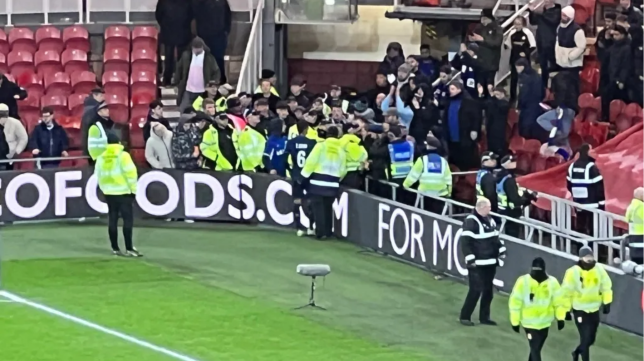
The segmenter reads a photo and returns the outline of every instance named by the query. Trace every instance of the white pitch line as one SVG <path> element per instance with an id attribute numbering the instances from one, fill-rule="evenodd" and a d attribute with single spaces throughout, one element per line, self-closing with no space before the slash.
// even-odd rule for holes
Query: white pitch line
<path id="1" fill-rule="evenodd" d="M 72 322 L 98 331 L 119 338 L 123 340 L 137 345 L 166 355 L 178 360 L 185 361 L 199 361 L 190 357 L 136 338 L 120 332 L 91 322 L 54 309 L 44 305 L 33 302 L 6 291 L 0 291 L 0 297 L 3 297 L 12 302 L 23 304 L 55 316 L 68 320 Z"/>

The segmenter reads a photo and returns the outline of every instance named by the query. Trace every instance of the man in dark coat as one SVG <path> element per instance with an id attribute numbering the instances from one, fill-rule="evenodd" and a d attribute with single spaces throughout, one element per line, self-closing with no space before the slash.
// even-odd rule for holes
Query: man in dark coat
<path id="1" fill-rule="evenodd" d="M 99 88 L 94 88 L 90 93 L 84 102 L 83 114 L 81 120 L 81 138 L 82 144 L 81 148 L 83 152 L 83 155 L 88 156 L 89 154 L 87 145 L 89 128 L 92 124 L 97 112 L 97 106 L 104 101 L 104 91 Z"/>
<path id="2" fill-rule="evenodd" d="M 192 38 L 191 28 L 192 14 L 192 10 L 189 2 L 185 0 L 159 0 L 155 12 L 156 20 L 160 27 L 159 42 L 164 45 L 164 51 L 165 57 L 164 61 L 163 84 L 167 85 L 171 84 L 172 76 L 174 72 L 176 62 L 186 49 Z"/>
<path id="3" fill-rule="evenodd" d="M 230 34 L 232 21 L 232 14 L 227 0 L 192 0 L 192 11 L 196 24 L 197 35 L 202 38 L 207 45 L 215 60 L 220 71 L 216 79 L 211 79 L 220 81 L 220 85 L 227 82 L 224 68 L 224 58 L 228 43 L 228 35 Z"/>
<path id="4" fill-rule="evenodd" d="M 473 99 L 464 89 L 462 82 L 454 82 L 450 84 L 448 89 L 449 93 L 444 113 L 443 127 L 448 143 L 450 163 L 455 164 L 460 170 L 468 170 L 478 166 L 477 155 L 477 141 L 480 133 L 482 120 L 482 112 L 478 100 Z"/>
<path id="5" fill-rule="evenodd" d="M 196 38 L 192 40 L 191 49 L 186 50 L 182 55 L 177 65 L 175 81 L 178 85 L 178 95 L 177 99 L 180 106 L 180 111 L 183 112 L 186 108 L 191 107 L 196 98 L 205 92 L 206 86 L 211 82 L 219 81 L 220 77 L 220 69 L 215 59 L 209 49 L 201 38 Z M 198 89 L 189 87 L 188 80 L 191 71 L 199 71 L 203 73 L 203 82 L 199 82 Z M 197 56 L 201 61 L 193 65 L 192 58 Z"/>
<path id="6" fill-rule="evenodd" d="M 0 82 L 0 104 L 4 104 L 8 106 L 9 110 L 9 116 L 16 119 L 20 119 L 18 111 L 17 100 L 24 100 L 27 96 L 27 92 L 22 88 L 15 83 L 8 80 L 4 74 L 0 74 L 1 75 Z"/>
<path id="7" fill-rule="evenodd" d="M 595 47 L 597 58 L 600 63 L 600 76 L 599 89 L 602 96 L 602 101 L 604 98 L 604 90 L 608 89 L 608 85 L 609 81 L 608 76 L 608 59 L 610 48 L 613 45 L 612 30 L 615 24 L 616 14 L 612 12 L 604 12 L 604 28 L 598 33 L 596 38 Z M 602 112 L 602 116 L 603 120 L 608 120 L 608 110 Z"/>
<path id="8" fill-rule="evenodd" d="M 492 9 L 483 9 L 481 15 L 481 23 L 477 25 L 470 37 L 470 41 L 476 42 L 479 45 L 478 58 L 482 66 L 481 83 L 486 91 L 486 95 L 490 94 L 494 85 L 494 77 L 499 68 L 500 59 L 503 40 L 503 29 L 496 23 L 495 18 L 492 13 Z"/>
<path id="9" fill-rule="evenodd" d="M 617 99 L 627 101 L 628 99 L 628 91 L 627 86 L 631 84 L 633 63 L 631 43 L 626 29 L 620 25 L 616 25 L 612 31 L 613 43 L 608 55 L 608 63 L 607 67 L 608 73 L 608 82 L 606 85 L 606 89 L 602 89 L 602 111 L 604 114 L 603 118 L 608 119 L 608 111 L 603 110 L 610 108 L 610 102 Z"/>
<path id="10" fill-rule="evenodd" d="M 533 2 L 529 4 L 530 13 L 529 18 L 530 24 L 537 26 L 536 41 L 541 71 L 542 86 L 545 88 L 548 86 L 548 82 L 550 70 L 556 65 L 555 53 L 557 30 L 561 20 L 561 5 L 557 4 L 554 0 L 545 0 L 543 4 L 543 8 L 536 7 L 537 2 Z"/>
<path id="11" fill-rule="evenodd" d="M 498 87 L 493 90 L 493 96 L 485 101 L 486 127 L 486 132 L 488 145 L 488 149 L 498 156 L 502 157 L 507 153 L 508 149 L 506 138 L 507 119 L 509 111 L 510 104 L 506 98 L 505 89 Z"/>
<path id="12" fill-rule="evenodd" d="M 64 129 L 55 122 L 53 109 L 49 107 L 44 107 L 41 112 L 42 116 L 41 121 L 34 129 L 31 135 L 29 146 L 34 157 L 42 158 L 63 157 L 68 156 L 68 137 Z M 60 161 L 45 161 L 41 163 L 42 168 L 55 168 L 59 166 Z"/>
<path id="13" fill-rule="evenodd" d="M 527 59 L 523 58 L 518 60 L 515 65 L 519 76 L 519 95 L 518 99 L 519 121 L 519 134 L 525 138 L 532 138 L 532 129 L 537 125 L 536 121 L 541 112 L 540 102 L 543 98 L 543 90 L 540 77 L 535 70 L 531 68 L 530 63 Z"/>

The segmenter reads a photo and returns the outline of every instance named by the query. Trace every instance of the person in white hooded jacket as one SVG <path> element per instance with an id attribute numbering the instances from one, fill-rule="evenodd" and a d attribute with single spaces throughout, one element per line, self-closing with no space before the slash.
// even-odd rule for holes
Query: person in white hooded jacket
<path id="1" fill-rule="evenodd" d="M 145 150 L 145 157 L 150 166 L 155 169 L 174 168 L 174 165 L 172 161 L 171 145 L 173 134 L 173 132 L 167 129 L 164 125 L 157 122 L 152 122 L 151 127 L 150 138 L 147 139 Z"/>
<path id="2" fill-rule="evenodd" d="M 9 148 L 9 152 L 6 155 L 6 159 L 13 159 L 18 158 L 20 154 L 24 151 L 28 143 L 28 135 L 26 130 L 21 121 L 10 116 L 9 107 L 5 104 L 0 104 L 0 125 L 3 130 L 5 138 Z M 13 169 L 13 163 L 1 164 L 0 169 L 5 170 L 9 170 Z"/>
<path id="3" fill-rule="evenodd" d="M 571 6 L 567 6 L 562 9 L 561 21 L 557 31 L 557 39 L 555 49 L 555 57 L 558 66 L 566 70 L 569 69 L 582 70 L 584 54 L 586 49 L 586 37 L 582 28 L 574 22 L 575 14 L 575 9 Z"/>

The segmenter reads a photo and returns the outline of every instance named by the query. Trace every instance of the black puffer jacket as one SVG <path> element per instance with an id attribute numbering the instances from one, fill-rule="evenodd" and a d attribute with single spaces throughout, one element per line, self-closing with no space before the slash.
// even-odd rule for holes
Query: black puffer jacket
<path id="1" fill-rule="evenodd" d="M 160 28 L 160 32 L 159 39 L 161 43 L 170 46 L 184 46 L 188 44 L 192 38 L 191 30 L 192 14 L 191 4 L 185 0 L 159 0 L 157 4 L 155 15 Z"/>
<path id="2" fill-rule="evenodd" d="M 192 0 L 192 11 L 196 24 L 197 34 L 208 43 L 208 39 L 212 36 L 219 35 L 223 33 L 230 33 L 232 17 L 230 8 L 226 0 Z"/>
<path id="3" fill-rule="evenodd" d="M 423 90 L 423 98 L 418 103 L 418 109 L 412 100 L 410 107 L 414 114 L 409 129 L 409 135 L 415 138 L 416 142 L 420 144 L 425 140 L 429 131 L 439 126 L 440 113 L 437 107 L 433 103 L 433 94 L 430 87 L 425 84 L 421 84 L 418 88 Z"/>

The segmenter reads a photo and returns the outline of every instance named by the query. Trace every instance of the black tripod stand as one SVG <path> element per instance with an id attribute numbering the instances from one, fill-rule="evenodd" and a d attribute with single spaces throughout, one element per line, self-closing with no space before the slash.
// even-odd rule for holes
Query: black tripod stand
<path id="1" fill-rule="evenodd" d="M 309 303 L 299 307 L 294 308 L 294 310 L 302 309 L 307 307 L 311 307 L 322 310 L 326 310 L 326 308 L 316 305 L 314 295 L 315 295 L 316 281 L 316 276 L 311 276 L 312 279 L 311 284 L 311 289 Z"/>

